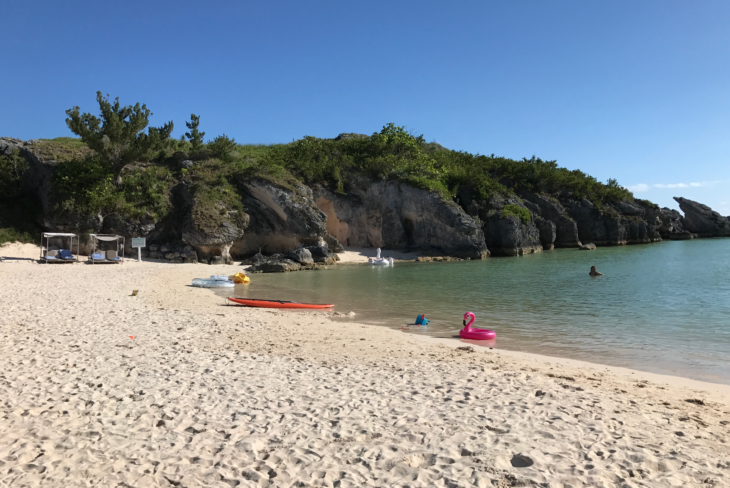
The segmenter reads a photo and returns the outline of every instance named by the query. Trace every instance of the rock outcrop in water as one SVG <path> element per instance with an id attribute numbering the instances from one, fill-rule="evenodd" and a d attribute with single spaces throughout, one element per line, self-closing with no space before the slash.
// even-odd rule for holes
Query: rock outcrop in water
<path id="1" fill-rule="evenodd" d="M 674 197 L 685 215 L 681 220 L 684 228 L 688 231 L 696 234 L 700 237 L 726 237 L 730 236 L 730 219 L 722 216 L 707 206 L 697 202 L 680 197 Z"/>

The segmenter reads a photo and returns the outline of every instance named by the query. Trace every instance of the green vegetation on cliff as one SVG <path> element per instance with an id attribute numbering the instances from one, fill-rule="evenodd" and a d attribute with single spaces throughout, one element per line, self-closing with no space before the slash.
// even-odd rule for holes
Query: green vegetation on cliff
<path id="1" fill-rule="evenodd" d="M 425 143 L 423 136 L 416 137 L 391 123 L 385 126 L 380 132 L 368 137 L 348 137 L 338 140 L 317 138 L 308 136 L 287 145 L 269 146 L 259 150 L 259 154 L 253 157 L 239 159 L 239 164 L 271 173 L 287 172 L 306 182 L 323 184 L 338 192 L 347 192 L 348 174 L 358 173 L 377 178 L 396 179 L 417 187 L 441 193 L 446 199 L 454 196 L 464 188 L 475 199 L 485 199 L 495 193 L 510 194 L 517 190 L 552 194 L 567 193 L 576 198 L 586 198 L 599 204 L 604 202 L 633 199 L 631 193 L 613 180 L 603 183 L 582 172 L 559 167 L 555 161 L 544 161 L 538 158 L 515 160 L 501 157 L 477 155 L 464 152 L 447 150 L 434 143 Z"/>
<path id="2" fill-rule="evenodd" d="M 76 160 L 85 158 L 91 155 L 93 151 L 79 138 L 65 137 L 60 137 L 52 139 L 40 139 L 33 145 L 32 150 L 37 157 L 42 160 L 51 160 L 61 162 Z"/>
<path id="3" fill-rule="evenodd" d="M 440 194 L 447 199 L 466 193 L 474 200 L 484 200 L 495 194 L 508 195 L 522 190 L 562 197 L 587 198 L 599 206 L 607 202 L 633 199 L 632 194 L 613 180 L 602 183 L 580 171 L 561 168 L 554 162 L 536 158 L 517 160 L 450 150 L 409 133 L 403 128 L 390 123 L 373 135 L 344 134 L 336 139 L 325 139 L 308 136 L 287 144 L 263 145 L 241 145 L 223 134 L 206 143 L 200 130 L 200 117 L 193 114 L 186 125 L 189 130 L 180 140 L 171 139 L 172 121 L 160 128 L 147 128 L 150 112 L 145 105 L 122 106 L 97 93 L 101 115 L 96 117 L 73 108 L 67 111 L 67 124 L 81 139 L 61 138 L 33 145 L 33 150 L 59 162 L 53 175 L 51 201 L 57 211 L 85 215 L 116 213 L 124 218 L 140 219 L 146 216 L 157 220 L 169 212 L 171 188 L 180 183 L 185 184 L 195 199 L 195 218 L 200 226 L 218 225 L 232 215 L 244 214 L 239 193 L 240 185 L 253 178 L 262 178 L 291 190 L 300 182 L 323 185 L 336 192 L 347 193 L 353 175 L 395 180 Z M 520 206 L 502 211 L 529 222 L 529 213 Z"/>
<path id="4" fill-rule="evenodd" d="M 115 182 L 115 175 L 112 169 L 97 158 L 88 158 L 81 160 L 73 160 L 57 165 L 53 175 L 51 198 L 58 210 L 82 216 L 90 216 L 98 214 L 106 215 L 116 213 L 125 218 L 140 218 L 147 215 L 153 218 L 164 216 L 170 208 L 169 193 L 170 189 L 175 180 L 171 171 L 163 165 L 151 164 L 140 164 L 126 169 L 120 185 Z"/>
<path id="5" fill-rule="evenodd" d="M 500 216 L 503 218 L 507 218 L 511 216 L 517 217 L 519 219 L 525 224 L 530 223 L 530 215 L 529 211 L 525 208 L 517 205 L 512 204 L 508 204 L 503 207 L 500 212 Z"/>

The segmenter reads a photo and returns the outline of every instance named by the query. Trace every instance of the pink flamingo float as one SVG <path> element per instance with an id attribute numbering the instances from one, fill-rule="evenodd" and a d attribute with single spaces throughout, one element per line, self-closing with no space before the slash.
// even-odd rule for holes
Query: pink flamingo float
<path id="1" fill-rule="evenodd" d="M 496 338 L 496 332 L 487 329 L 473 328 L 471 326 L 475 320 L 475 314 L 472 312 L 466 312 L 463 319 L 464 328 L 459 331 L 460 338 L 474 340 L 492 340 Z M 469 316 L 471 318 L 467 325 L 466 321 Z"/>

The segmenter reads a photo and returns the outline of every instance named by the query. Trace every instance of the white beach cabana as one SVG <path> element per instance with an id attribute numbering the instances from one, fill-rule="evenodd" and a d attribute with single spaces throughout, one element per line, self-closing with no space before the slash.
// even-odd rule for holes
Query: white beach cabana
<path id="1" fill-rule="evenodd" d="M 40 261 L 46 263 L 69 263 L 78 262 L 79 248 L 79 240 L 77 235 L 72 233 L 53 233 L 47 232 L 41 234 Z M 65 239 L 68 240 L 68 249 L 58 246 L 51 246 L 51 239 L 55 242 Z M 76 255 L 72 254 L 74 239 L 76 242 Z"/>
<path id="2" fill-rule="evenodd" d="M 124 259 L 123 257 L 125 244 L 125 237 L 118 235 L 90 234 L 92 248 L 88 260 L 90 263 L 95 264 L 114 263 L 118 264 L 123 263 Z M 114 242 L 115 249 L 103 250 L 96 250 L 100 242 Z"/>

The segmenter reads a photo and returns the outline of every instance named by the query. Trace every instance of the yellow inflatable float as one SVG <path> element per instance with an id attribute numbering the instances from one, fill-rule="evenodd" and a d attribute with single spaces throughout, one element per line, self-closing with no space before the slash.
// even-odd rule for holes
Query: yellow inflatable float
<path id="1" fill-rule="evenodd" d="M 250 282 L 250 278 L 244 274 L 239 272 L 229 278 L 235 283 L 238 284 L 246 284 Z"/>

